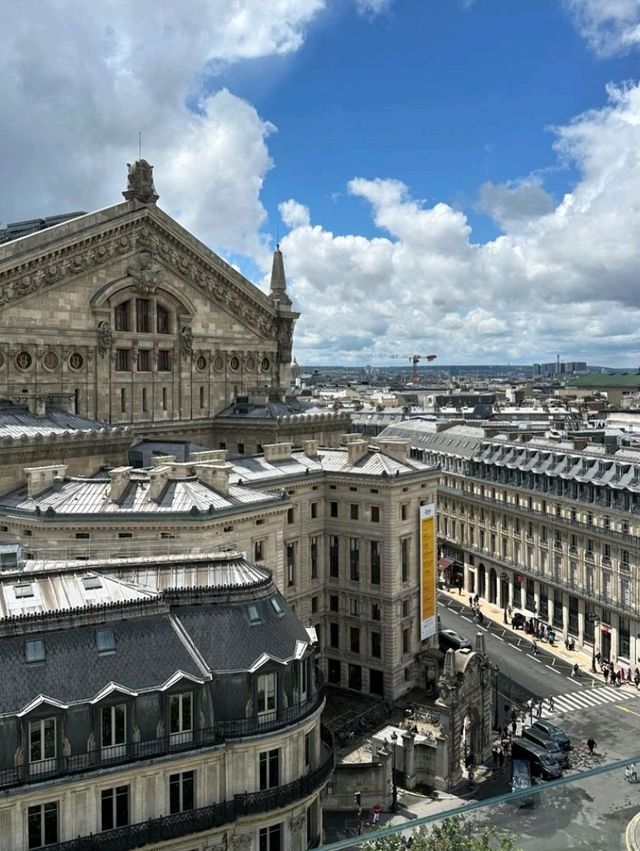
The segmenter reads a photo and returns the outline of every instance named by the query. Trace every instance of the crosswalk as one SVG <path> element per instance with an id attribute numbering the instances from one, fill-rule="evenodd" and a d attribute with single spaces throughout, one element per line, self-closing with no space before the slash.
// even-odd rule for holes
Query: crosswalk
<path id="1" fill-rule="evenodd" d="M 637 699 L 640 695 L 640 692 L 608 686 L 604 686 L 555 696 L 551 699 L 544 699 L 541 717 L 549 719 L 579 710 L 603 705 Z"/>

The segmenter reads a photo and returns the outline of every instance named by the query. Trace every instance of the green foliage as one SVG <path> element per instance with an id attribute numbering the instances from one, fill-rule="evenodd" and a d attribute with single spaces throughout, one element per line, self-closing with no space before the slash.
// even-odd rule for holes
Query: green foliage
<path id="1" fill-rule="evenodd" d="M 413 842 L 410 847 L 411 851 L 518 851 L 511 834 L 499 834 L 494 827 L 486 827 L 476 830 L 469 825 L 465 827 L 464 820 L 460 815 L 447 819 L 433 827 L 428 834 L 412 833 Z M 367 842 L 363 847 L 367 851 L 406 851 L 406 838 L 410 833 L 406 833 Z"/>

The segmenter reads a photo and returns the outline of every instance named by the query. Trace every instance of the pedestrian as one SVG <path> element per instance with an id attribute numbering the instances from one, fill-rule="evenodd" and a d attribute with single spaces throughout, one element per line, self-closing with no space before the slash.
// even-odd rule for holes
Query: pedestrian
<path id="1" fill-rule="evenodd" d="M 533 640 L 532 643 L 532 653 L 534 656 L 537 655 L 538 651 L 538 646 L 535 640 Z"/>
<path id="2" fill-rule="evenodd" d="M 515 737 L 516 731 L 516 726 L 517 728 L 516 720 L 512 720 L 511 726 L 512 732 L 512 733 Z"/>
<path id="3" fill-rule="evenodd" d="M 537 705 L 536 712 L 536 716 L 538 719 L 541 718 L 543 706 L 543 704 L 542 700 L 540 700 Z"/>
<path id="4" fill-rule="evenodd" d="M 577 663 L 574 663 L 571 674 L 572 678 L 576 677 L 578 673 L 579 667 Z"/>
<path id="5" fill-rule="evenodd" d="M 473 597 L 471 594 L 469 597 L 469 607 L 472 608 L 473 608 Z"/>
<path id="6" fill-rule="evenodd" d="M 593 752 L 597 744 L 593 738 L 589 737 L 586 743 L 590 754 L 593 754 Z"/>
<path id="7" fill-rule="evenodd" d="M 608 665 L 604 664 L 603 664 L 602 671 L 605 683 L 608 683 L 609 674 L 609 670 Z"/>
<path id="8" fill-rule="evenodd" d="M 484 622 L 484 617 L 479 608 L 478 610 L 478 624 L 482 626 Z"/>
<path id="9" fill-rule="evenodd" d="M 634 674 L 634 682 L 637 689 L 640 682 L 640 671 L 636 666 Z"/>
<path id="10" fill-rule="evenodd" d="M 495 743 L 492 748 L 492 757 L 493 769 L 497 768 L 498 762 L 498 747 Z"/>
<path id="11" fill-rule="evenodd" d="M 498 747 L 498 764 L 501 769 L 504 765 L 504 751 L 502 747 Z"/>
<path id="12" fill-rule="evenodd" d="M 555 704 L 554 697 L 552 696 L 548 698 L 548 702 L 549 712 L 553 712 L 555 708 Z"/>
<path id="13" fill-rule="evenodd" d="M 372 824 L 379 824 L 380 816 L 382 808 L 380 804 L 376 803 L 373 808 L 373 815 Z"/>
<path id="14" fill-rule="evenodd" d="M 479 603 L 479 595 L 476 593 L 474 600 L 476 605 L 480 604 Z"/>
<path id="15" fill-rule="evenodd" d="M 601 658 L 601 653 L 598 651 L 595 655 L 595 660 L 598 665 L 601 666 L 601 662 L 602 656 Z"/>
<path id="16" fill-rule="evenodd" d="M 458 583 L 458 595 L 461 596 L 462 594 L 462 580 L 463 579 L 459 578 Z"/>
<path id="17" fill-rule="evenodd" d="M 629 667 L 626 671 L 626 673 L 625 678 L 627 682 L 631 682 L 631 670 Z"/>

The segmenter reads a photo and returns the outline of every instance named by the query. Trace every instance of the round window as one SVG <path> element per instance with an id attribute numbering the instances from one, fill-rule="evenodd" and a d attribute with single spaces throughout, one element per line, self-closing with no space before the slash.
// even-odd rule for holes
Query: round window
<path id="1" fill-rule="evenodd" d="M 214 368 L 217 372 L 221 372 L 224 368 L 224 359 L 219 355 L 215 357 L 214 362 Z"/>
<path id="2" fill-rule="evenodd" d="M 253 357 L 252 356 L 248 356 L 245 362 L 245 366 L 248 371 L 253 371 L 255 368 L 255 361 Z"/>
<path id="3" fill-rule="evenodd" d="M 43 363 L 46 369 L 50 370 L 54 370 L 58 367 L 59 361 L 58 357 L 55 352 L 51 351 L 44 354 Z"/>
<path id="4" fill-rule="evenodd" d="M 82 356 L 79 352 L 75 352 L 70 355 L 69 361 L 69 365 L 72 369 L 77 370 L 81 369 L 84 361 Z"/>
<path id="5" fill-rule="evenodd" d="M 240 362 L 238 357 L 237 356 L 233 356 L 230 361 L 230 366 L 231 370 L 236 371 L 238 370 L 240 366 Z"/>
<path id="6" fill-rule="evenodd" d="M 202 371 L 206 368 L 207 364 L 206 358 L 201 355 L 197 357 L 196 362 L 196 368 L 200 371 Z"/>
<path id="7" fill-rule="evenodd" d="M 16 364 L 18 368 L 25 370 L 31 367 L 32 362 L 32 358 L 30 354 L 26 351 L 22 351 L 17 354 L 16 359 Z"/>
<path id="8" fill-rule="evenodd" d="M 261 362 L 261 367 L 262 371 L 266 372 L 269 371 L 270 367 L 270 362 L 269 358 L 265 357 L 264 357 Z"/>

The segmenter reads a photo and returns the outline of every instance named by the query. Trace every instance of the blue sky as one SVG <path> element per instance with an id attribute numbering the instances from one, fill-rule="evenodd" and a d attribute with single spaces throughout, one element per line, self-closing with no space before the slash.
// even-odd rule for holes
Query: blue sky
<path id="1" fill-rule="evenodd" d="M 528 362 L 562 357 L 637 367 L 640 362 L 640 288 L 636 282 L 640 250 L 640 96 L 639 79 L 640 0 L 237 0 L 189 0 L 160 12 L 152 0 L 140 0 L 131 10 L 109 0 L 97 0 L 91 20 L 79 18 L 76 0 L 27 1 L 25 8 L 12 10 L 0 38 L 0 72 L 8 83 L 0 95 L 5 127 L 0 173 L 3 190 L 0 220 L 8 221 L 78 208 L 93 209 L 117 202 L 124 179 L 124 163 L 135 156 L 138 129 L 143 129 L 144 153 L 155 166 L 161 206 L 263 287 L 276 231 L 280 234 L 292 297 L 301 314 L 294 347 L 299 361 L 318 363 L 365 363 L 384 352 L 438 351 L 441 363 Z"/>

